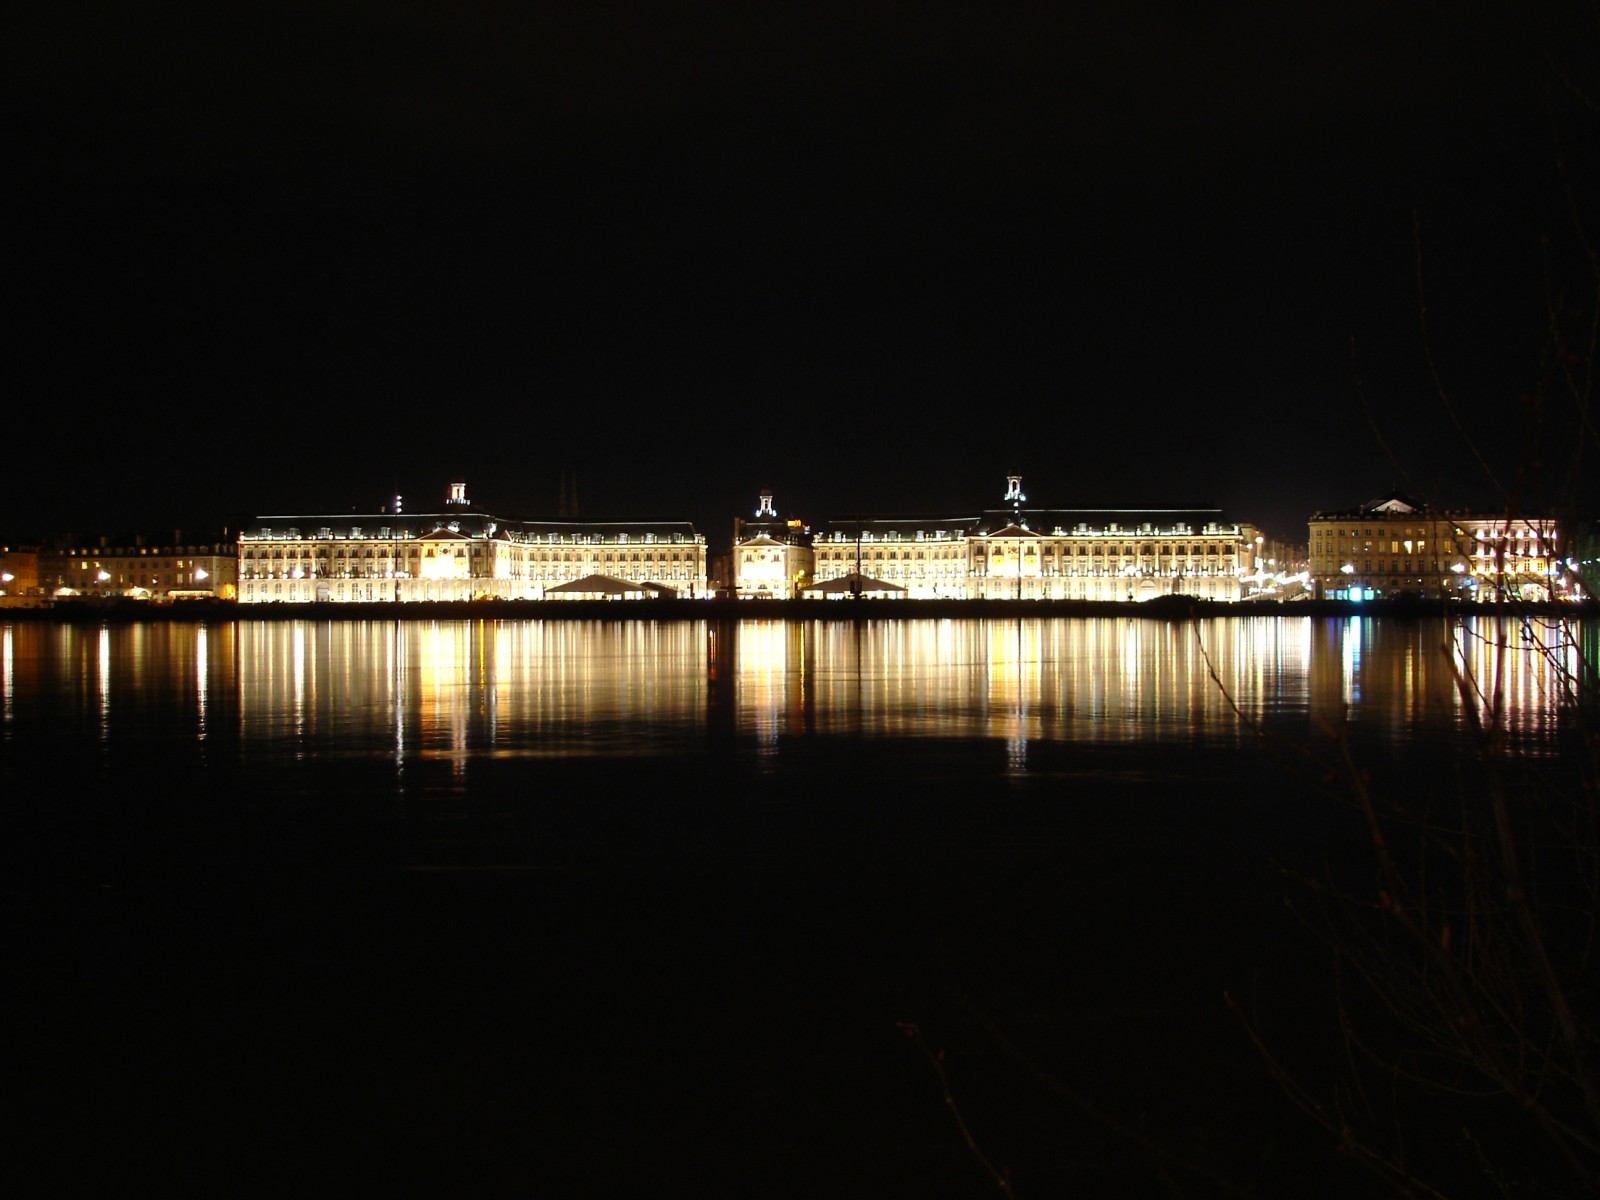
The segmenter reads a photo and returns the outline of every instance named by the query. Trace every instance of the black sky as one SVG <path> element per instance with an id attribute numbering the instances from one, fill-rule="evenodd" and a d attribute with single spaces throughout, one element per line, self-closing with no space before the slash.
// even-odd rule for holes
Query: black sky
<path id="1" fill-rule="evenodd" d="M 1509 472 L 1539 376 L 1548 281 L 1577 265 L 1562 167 L 1595 212 L 1597 120 L 1568 85 L 1597 94 L 1600 36 L 1588 4 L 1386 3 L 778 4 L 323 3 L 48 6 L 23 23 L 6 52 L 14 320 L 0 533 L 208 525 L 253 512 L 370 510 L 397 489 L 420 511 L 461 476 L 474 500 L 507 516 L 554 517 L 561 471 L 576 471 L 584 515 L 692 519 L 717 541 L 768 485 L 782 509 L 817 520 L 854 511 L 964 509 L 997 503 L 1012 469 L 1042 506 L 1210 502 L 1299 539 L 1310 511 L 1354 504 L 1398 483 L 1441 505 L 1492 502 L 1494 493 L 1428 382 L 1418 327 L 1416 230 L 1420 233 L 1436 359 L 1465 426 Z M 1566 462 L 1543 458 L 1533 500 L 1563 498 Z"/>

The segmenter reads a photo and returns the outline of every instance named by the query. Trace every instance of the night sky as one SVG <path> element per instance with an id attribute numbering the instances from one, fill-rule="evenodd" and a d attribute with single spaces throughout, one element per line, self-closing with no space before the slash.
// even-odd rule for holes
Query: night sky
<path id="1" fill-rule="evenodd" d="M 582 516 L 692 520 L 718 544 L 767 486 L 785 516 L 971 509 L 999 503 L 1011 470 L 1037 506 L 1214 504 L 1298 541 L 1313 510 L 1353 506 L 1397 485 L 1437 505 L 1493 504 L 1496 491 L 1429 381 L 1418 317 L 1418 242 L 1436 362 L 1461 424 L 1503 480 L 1537 458 L 1524 503 L 1570 500 L 1571 411 L 1540 383 L 1551 280 L 1591 310 L 1562 170 L 1581 212 L 1600 213 L 1600 119 L 1572 90 L 1600 96 L 1600 30 L 1587 3 L 1259 2 L 702 4 L 316 3 L 39 5 L 7 38 L 5 73 L 11 297 L 0 534 L 207 527 L 252 513 L 371 511 L 398 490 L 412 512 L 434 508 L 457 477 L 475 502 L 507 517 L 555 517 L 562 471 L 576 472 Z M 1540 413 L 1546 447 L 1524 455 L 1520 430 Z"/>

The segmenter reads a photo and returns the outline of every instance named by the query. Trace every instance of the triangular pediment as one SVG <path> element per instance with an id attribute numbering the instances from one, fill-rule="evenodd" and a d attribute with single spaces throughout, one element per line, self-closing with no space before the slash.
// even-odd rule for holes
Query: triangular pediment
<path id="1" fill-rule="evenodd" d="M 1421 511 L 1424 506 L 1398 493 L 1388 493 L 1362 506 L 1364 511 L 1378 513 L 1390 513 L 1403 514 Z"/>
<path id="2" fill-rule="evenodd" d="M 418 536 L 418 541 L 469 541 L 473 539 L 469 535 L 457 530 L 453 530 L 446 527 L 437 527 L 429 532 Z"/>

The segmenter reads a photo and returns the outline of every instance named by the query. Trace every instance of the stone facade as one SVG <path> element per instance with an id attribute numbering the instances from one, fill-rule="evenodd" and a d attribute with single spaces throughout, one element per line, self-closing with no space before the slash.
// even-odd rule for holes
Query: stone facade
<path id="1" fill-rule="evenodd" d="M 729 576 L 734 594 L 740 598 L 793 599 L 812 582 L 814 566 L 811 530 L 798 518 L 778 518 L 771 492 L 762 492 L 755 519 L 735 518 L 730 556 Z"/>
<path id="2" fill-rule="evenodd" d="M 706 594 L 706 540 L 687 522 L 630 523 L 505 520 L 471 507 L 462 484 L 455 484 L 443 511 L 416 515 L 394 511 L 363 515 L 258 517 L 239 532 L 239 600 L 244 603 L 304 602 L 409 602 L 486 599 L 543 599 L 549 588 L 597 575 L 652 586 L 638 592 L 693 597 Z"/>
<path id="3" fill-rule="evenodd" d="M 852 575 L 901 587 L 909 598 L 1141 601 L 1168 595 L 1185 595 L 1205 600 L 1232 601 L 1242 599 L 1241 576 L 1254 570 L 1260 531 L 1215 509 L 1051 509 L 1023 507 L 1019 477 L 1010 479 L 1011 507 L 943 517 L 857 518 L 828 522 L 818 531 L 813 544 L 818 584 Z"/>
<path id="4" fill-rule="evenodd" d="M 1553 519 L 1535 515 L 1514 516 L 1434 509 L 1394 493 L 1354 509 L 1316 513 L 1309 522 L 1310 569 L 1320 599 L 1455 598 L 1483 603 L 1548 600 L 1570 596 L 1575 583 L 1561 557 L 1561 531 Z"/>
<path id="5" fill-rule="evenodd" d="M 194 599 L 235 599 L 237 578 L 237 547 L 232 541 L 190 542 L 176 538 L 169 542 L 151 542 L 136 534 L 125 539 L 102 538 L 92 544 L 69 544 L 46 547 L 39 552 L 38 591 L 47 598 L 141 599 L 159 602 Z"/>

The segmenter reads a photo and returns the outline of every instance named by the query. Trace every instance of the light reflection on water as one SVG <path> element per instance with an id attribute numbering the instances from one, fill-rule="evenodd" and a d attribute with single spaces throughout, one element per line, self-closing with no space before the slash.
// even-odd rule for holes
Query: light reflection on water
<path id="1" fill-rule="evenodd" d="M 82 626 L 0 621 L 0 792 L 7 804 L 18 929 L 36 933 L 14 974 L 71 1023 L 68 1038 L 27 1036 L 49 1064 L 26 1079 L 63 1080 L 49 1114 L 126 1130 L 157 1148 L 171 1130 L 265 1162 L 281 1145 L 347 1139 L 354 1112 L 395 1134 L 358 1152 L 411 1165 L 410 1142 L 441 1146 L 450 1179 L 485 1143 L 450 1140 L 469 1125 L 497 1144 L 543 1128 L 578 1146 L 580 1194 L 618 1138 L 661 1156 L 640 1132 L 675 1111 L 660 1146 L 727 1127 L 761 1150 L 730 1169 L 745 1180 L 798 1160 L 766 1132 L 786 1129 L 804 1147 L 833 1145 L 846 1125 L 870 1131 L 822 1170 L 831 1182 L 881 1153 L 871 1124 L 908 1096 L 892 1020 L 954 1011 L 999 1012 L 1111 1111 L 1140 1112 L 1176 1062 L 1196 1068 L 1174 1090 L 1186 1139 L 1192 1112 L 1238 1077 L 1213 1053 L 1218 1027 L 1194 1017 L 1234 979 L 1251 990 L 1287 956 L 1279 865 L 1320 872 L 1333 845 L 1337 879 L 1371 876 L 1367 837 L 1345 809 L 1268 777 L 1251 725 L 1305 738 L 1325 719 L 1406 747 L 1446 741 L 1468 712 L 1499 701 L 1526 747 L 1552 751 L 1577 647 L 1510 623 L 1230 617 L 1183 624 L 1139 619 L 696 621 L 258 621 Z M 998 1118 L 1050 1138 L 1085 1125 L 1077 1102 L 1039 1118 L 1037 1093 Z M 1482 684 L 1482 698 L 1457 690 L 1456 664 Z M 946 1163 L 944 1132 L 916 1155 Z M 1327 977 L 1317 973 L 1304 1010 L 1325 1000 Z M 859 1093 L 861 1107 L 836 1120 L 839 1097 Z M 263 1105 L 241 1110 L 228 1079 Z"/>
<path id="2" fill-rule="evenodd" d="M 1332 878 L 1371 877 L 1367 836 L 1338 804 L 1313 805 L 1266 776 L 1251 725 L 1305 738 L 1328 720 L 1399 746 L 1445 742 L 1470 712 L 1499 703 L 1526 748 L 1551 752 L 1578 646 L 1507 621 L 1435 622 L 1229 617 L 1184 624 L 1139 619 L 275 622 L 79 626 L 0 621 L 0 775 L 22 899 L 14 925 L 41 935 L 14 973 L 71 1021 L 68 1039 L 28 1037 L 51 1061 L 28 1079 L 64 1080 L 49 1113 L 129 1131 L 153 1147 L 172 1132 L 266 1162 L 282 1145 L 348 1141 L 354 1112 L 394 1135 L 356 1151 L 412 1167 L 411 1143 L 441 1146 L 449 1179 L 488 1142 L 451 1140 L 468 1125 L 517 1148 L 515 1171 L 560 1149 L 525 1142 L 528 1129 L 577 1145 L 579 1193 L 618 1141 L 646 1146 L 651 1173 L 705 1174 L 703 1160 L 663 1158 L 659 1147 L 728 1127 L 759 1151 L 729 1168 L 741 1178 L 791 1178 L 795 1154 L 767 1136 L 777 1128 L 805 1147 L 835 1145 L 846 1126 L 869 1131 L 822 1167 L 829 1182 L 877 1158 L 872 1123 L 908 1101 L 904 1074 L 925 1068 L 883 1052 L 901 1015 L 954 1022 L 955 1005 L 999 1014 L 1109 1111 L 1144 1112 L 1152 1079 L 1167 1081 L 1187 1140 L 1197 1112 L 1242 1077 L 1214 1049 L 1238 1028 L 1195 1018 L 1232 981 L 1277 1001 L 1286 1026 L 1327 999 L 1320 969 L 1306 993 L 1271 972 L 1308 954 L 1286 945 L 1279 864 L 1321 872 L 1328 846 L 1344 846 Z M 997 1119 L 1048 1138 L 1035 1180 L 1077 1168 L 1081 1102 L 1040 1113 L 1037 1088 Z M 1284 1136 L 1227 1108 L 1220 1119 L 1257 1141 Z M 916 1155 L 943 1165 L 951 1144 L 942 1131 Z M 661 1113 L 683 1113 L 651 1143 Z M 1482 688 L 1463 696 L 1458 667 Z M 863 1100 L 840 1121 L 841 1095 Z"/>
<path id="3" fill-rule="evenodd" d="M 793 736 L 988 739 L 1005 744 L 1009 771 L 1026 772 L 1030 743 L 1239 743 L 1257 723 L 1304 732 L 1343 722 L 1393 743 L 1461 726 L 1470 717 L 1500 711 L 1508 734 L 1526 748 L 1549 749 L 1581 663 L 1578 626 L 1475 617 L 1464 622 L 1230 617 L 1189 623 L 1110 618 L 841 621 L 318 621 L 78 626 L 25 623 L 4 626 L 0 644 L 0 728 L 8 740 L 38 711 L 64 708 L 90 720 L 100 741 L 159 722 L 167 735 L 208 737 L 232 722 L 244 750 L 301 756 L 392 755 L 395 760 L 487 756 L 625 756 L 699 753 L 719 737 L 746 745 L 770 764 Z"/>

